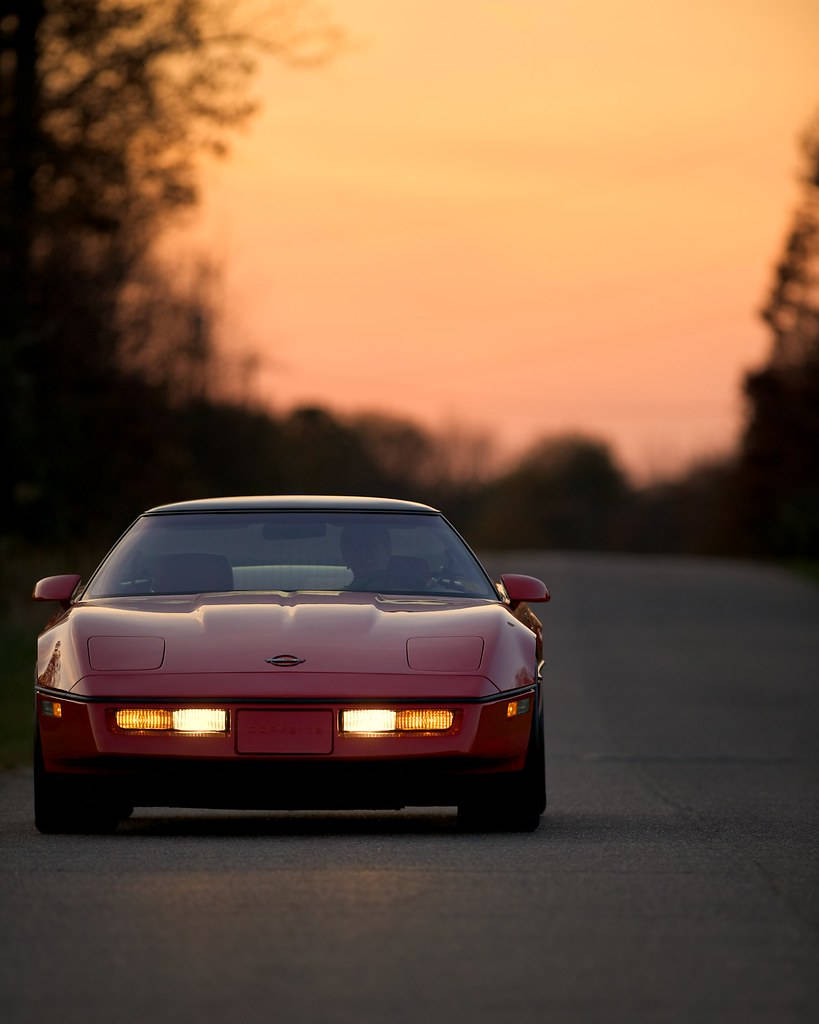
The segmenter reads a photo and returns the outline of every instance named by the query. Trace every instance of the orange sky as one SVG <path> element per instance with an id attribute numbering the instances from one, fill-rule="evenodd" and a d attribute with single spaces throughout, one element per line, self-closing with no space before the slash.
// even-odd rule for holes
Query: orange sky
<path id="1" fill-rule="evenodd" d="M 798 192 L 796 139 L 819 101 L 819 4 L 811 0 L 450 0 L 327 0 L 326 6 L 351 33 L 355 46 L 325 69 L 303 71 L 266 67 L 255 85 L 264 109 L 234 141 L 229 161 L 202 167 L 203 204 L 183 237 L 185 248 L 208 251 L 223 268 L 221 341 L 228 347 L 253 348 L 264 360 L 257 387 L 277 409 L 314 401 L 343 410 L 382 408 L 439 428 L 452 421 L 496 433 L 502 451 L 514 452 L 541 434 L 579 428 L 609 438 L 625 465 L 639 476 L 653 475 L 732 444 L 740 422 L 739 379 L 767 351 L 767 337 L 754 312 L 763 301 Z"/>

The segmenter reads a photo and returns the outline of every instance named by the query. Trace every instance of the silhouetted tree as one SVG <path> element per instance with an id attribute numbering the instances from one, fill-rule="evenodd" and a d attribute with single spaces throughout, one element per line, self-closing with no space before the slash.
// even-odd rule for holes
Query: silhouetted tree
<path id="1" fill-rule="evenodd" d="M 409 420 L 387 413 L 367 413 L 354 416 L 348 422 L 360 439 L 367 454 L 379 471 L 383 493 L 431 504 L 444 510 L 457 522 L 462 524 L 474 517 L 475 507 L 494 468 L 490 440 L 486 435 L 452 423 L 438 432 L 430 432 Z"/>
<path id="2" fill-rule="evenodd" d="M 5 0 L 0 18 L 0 153 L 0 261 L 3 314 L 0 324 L 1 433 L 7 447 L 0 497 L 0 531 L 70 531 L 89 518 L 105 516 L 111 494 L 140 495 L 147 464 L 154 480 L 177 481 L 185 453 L 171 453 L 174 435 L 162 431 L 176 425 L 172 404 L 206 397 L 213 355 L 209 300 L 205 292 L 180 292 L 150 266 L 150 248 L 170 217 L 196 200 L 195 156 L 201 151 L 224 152 L 226 135 L 252 111 L 246 90 L 256 54 L 267 52 L 291 64 L 313 63 L 326 57 L 338 43 L 339 32 L 302 0 L 290 0 L 263 6 L 215 0 Z M 128 288 L 151 279 L 153 293 L 147 301 Z"/>
<path id="3" fill-rule="evenodd" d="M 806 164 L 803 196 L 792 225 L 763 316 L 773 332 L 770 360 L 761 370 L 746 375 L 744 388 L 748 403 L 748 417 L 738 470 L 738 492 L 747 547 L 754 553 L 793 556 L 819 556 L 819 114 L 802 140 Z"/>
<path id="4" fill-rule="evenodd" d="M 437 476 L 436 447 L 430 435 L 413 422 L 391 414 L 372 412 L 355 415 L 349 421 L 351 427 L 357 434 L 368 456 L 378 469 L 390 494 L 399 497 L 418 500 L 420 491 L 429 492 L 435 485 Z"/>
<path id="5" fill-rule="evenodd" d="M 385 491 L 385 476 L 355 429 L 326 410 L 316 407 L 303 407 L 295 410 L 282 421 L 282 474 L 288 490 L 300 493 L 321 493 L 379 495 Z"/>
<path id="6" fill-rule="evenodd" d="M 742 553 L 742 546 L 737 533 L 735 515 L 736 460 L 734 456 L 701 460 L 674 478 L 649 484 L 631 493 L 622 524 L 621 542 L 625 550 L 649 553 L 672 553 L 702 555 L 721 555 Z"/>
<path id="7" fill-rule="evenodd" d="M 487 485 L 481 509 L 470 532 L 471 539 L 477 544 L 488 547 L 544 547 L 570 549 L 603 549 L 617 546 L 621 519 L 629 492 L 627 480 L 604 442 L 579 435 L 567 435 L 539 440 L 524 456 L 512 471 Z"/>
<path id="8" fill-rule="evenodd" d="M 65 244 L 73 261 L 94 265 L 117 256 L 115 270 L 122 274 L 130 261 L 142 254 L 168 213 L 194 203 L 197 194 L 194 156 L 204 149 L 223 154 L 227 133 L 253 111 L 245 87 L 254 67 L 253 52 L 268 52 L 295 65 L 326 56 L 339 39 L 336 28 L 305 18 L 306 4 L 293 1 L 268 5 L 265 19 L 249 20 L 247 4 L 217 0 L 6 0 L 0 31 L 0 66 L 4 78 L 3 135 L 9 146 L 13 206 L 4 206 L 3 230 L 11 229 L 6 250 L 15 254 L 10 270 L 22 286 L 17 300 L 26 301 L 25 279 Z"/>

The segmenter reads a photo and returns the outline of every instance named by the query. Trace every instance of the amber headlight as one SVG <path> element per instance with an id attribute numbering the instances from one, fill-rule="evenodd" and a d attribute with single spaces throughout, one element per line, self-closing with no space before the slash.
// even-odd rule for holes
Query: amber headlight
<path id="1" fill-rule="evenodd" d="M 341 711 L 340 730 L 345 733 L 378 734 L 418 731 L 427 732 L 446 731 L 452 727 L 454 720 L 454 712 L 450 710 L 434 708 L 430 709 L 388 710 L 384 709 L 358 709 Z"/>
<path id="2" fill-rule="evenodd" d="M 201 708 L 172 709 L 166 708 L 122 708 L 115 711 L 115 722 L 119 729 L 138 732 L 153 731 L 175 732 L 190 734 L 215 734 L 229 732 L 229 713 L 223 709 Z"/>

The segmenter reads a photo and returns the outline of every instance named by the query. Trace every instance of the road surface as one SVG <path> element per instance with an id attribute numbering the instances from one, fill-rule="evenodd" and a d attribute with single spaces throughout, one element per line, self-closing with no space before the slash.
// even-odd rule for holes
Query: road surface
<path id="1" fill-rule="evenodd" d="M 459 835 L 450 812 L 438 809 L 384 813 L 291 814 L 142 810 L 112 837 L 42 837 L 31 824 L 30 773 L 0 775 L 0 871 L 2 875 L 0 1006 L 7 1022 L 172 1021 L 489 1021 L 812 1022 L 819 1019 L 819 589 L 777 570 L 709 561 L 534 554 L 490 559 L 490 569 L 529 572 L 547 579 L 555 599 L 543 609 L 548 655 L 546 704 L 550 806 L 539 832 L 523 835 Z"/>

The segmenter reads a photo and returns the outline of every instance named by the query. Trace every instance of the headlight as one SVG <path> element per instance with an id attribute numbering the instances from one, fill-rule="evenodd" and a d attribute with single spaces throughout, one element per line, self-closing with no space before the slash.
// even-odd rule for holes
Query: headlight
<path id="1" fill-rule="evenodd" d="M 125 731 L 134 731 L 138 732 L 153 731 L 176 732 L 190 734 L 216 734 L 229 732 L 229 713 L 223 709 L 201 708 L 170 709 L 166 708 L 124 708 L 117 709 L 114 716 L 117 727 Z"/>
<path id="2" fill-rule="evenodd" d="M 358 709 L 341 711 L 340 732 L 364 734 L 379 734 L 416 731 L 427 732 L 446 731 L 452 727 L 454 720 L 454 712 L 446 709 L 425 709 L 389 710 L 383 709 Z"/>
<path id="3" fill-rule="evenodd" d="M 227 731 L 228 725 L 228 715 L 226 711 L 217 709 L 195 708 L 191 709 L 182 709 L 173 711 L 173 729 L 178 732 L 193 733 L 223 733 Z"/>

